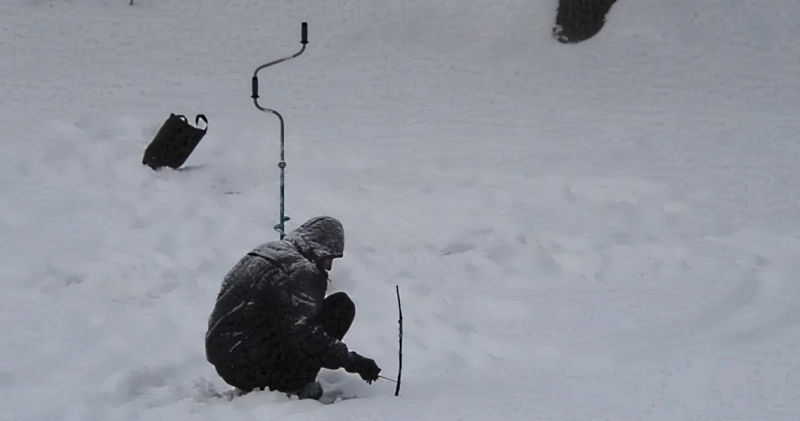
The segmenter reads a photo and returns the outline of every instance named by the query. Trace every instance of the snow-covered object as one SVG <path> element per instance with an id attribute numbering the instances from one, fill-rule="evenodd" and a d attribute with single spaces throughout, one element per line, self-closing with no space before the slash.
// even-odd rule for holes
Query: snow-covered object
<path id="1" fill-rule="evenodd" d="M 320 368 L 336 369 L 346 366 L 350 359 L 349 350 L 344 343 L 326 332 L 321 319 L 328 279 L 327 272 L 316 265 L 317 259 L 343 256 L 344 232 L 341 222 L 331 217 L 323 216 L 312 218 L 281 240 L 273 241 L 257 247 L 241 259 L 224 278 L 214 309 L 209 319 L 206 337 L 206 353 L 209 362 L 216 366 L 218 373 L 230 383 L 239 386 L 233 378 L 244 372 L 269 372 L 266 379 L 255 381 L 251 379 L 243 380 L 246 390 L 265 386 L 284 391 L 298 390 L 314 380 Z M 308 361 L 304 365 L 297 361 Z"/>

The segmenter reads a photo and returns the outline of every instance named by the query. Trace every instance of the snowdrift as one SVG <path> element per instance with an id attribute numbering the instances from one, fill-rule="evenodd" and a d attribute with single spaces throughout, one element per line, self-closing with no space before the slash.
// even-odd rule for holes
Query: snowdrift
<path id="1" fill-rule="evenodd" d="M 151 1 L 0 1 L 0 121 L 0 236 L 2 355 L 0 359 L 0 413 L 8 420 L 224 419 L 612 420 L 796 420 L 800 414 L 797 287 L 800 208 L 797 180 L 800 82 L 797 73 L 800 4 L 795 1 L 622 1 L 615 4 L 601 33 L 582 44 L 563 46 L 550 36 L 556 3 L 388 1 L 361 2 Z M 261 101 L 286 116 L 288 229 L 319 213 L 337 217 L 346 225 L 346 253 L 332 271 L 331 291 L 346 291 L 357 304 L 356 320 L 345 341 L 352 349 L 376 359 L 387 377 L 396 376 L 397 329 L 394 285 L 400 285 L 404 309 L 404 370 L 401 397 L 387 381 L 369 385 L 341 371 L 323 371 L 319 378 L 331 397 L 359 397 L 325 405 L 261 391 L 231 401 L 214 397 L 227 389 L 204 358 L 203 335 L 221 279 L 243 253 L 278 236 L 278 123 L 252 106 L 249 83 L 254 67 L 297 50 L 300 22 L 309 21 L 309 47 L 301 57 L 262 73 Z M 208 115 L 212 125 L 181 171 L 154 171 L 141 164 L 142 152 L 169 113 Z"/>

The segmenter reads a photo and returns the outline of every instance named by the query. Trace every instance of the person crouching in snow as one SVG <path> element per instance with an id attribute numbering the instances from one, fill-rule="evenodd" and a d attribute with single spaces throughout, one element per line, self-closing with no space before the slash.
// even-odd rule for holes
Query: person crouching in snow
<path id="1" fill-rule="evenodd" d="M 309 220 L 280 240 L 263 244 L 247 254 L 225 276 L 210 318 L 205 339 L 206 357 L 224 381 L 245 393 L 258 389 L 276 390 L 305 399 L 319 399 L 322 395 L 322 387 L 315 379 L 321 368 L 334 369 L 344 368 L 348 373 L 356 373 L 369 384 L 376 380 L 381 370 L 374 361 L 350 350 L 342 340 L 355 318 L 355 305 L 346 293 L 338 292 L 325 298 L 328 280 L 327 271 L 331 270 L 334 259 L 343 257 L 344 233 L 342 224 L 336 218 L 321 216 Z"/>

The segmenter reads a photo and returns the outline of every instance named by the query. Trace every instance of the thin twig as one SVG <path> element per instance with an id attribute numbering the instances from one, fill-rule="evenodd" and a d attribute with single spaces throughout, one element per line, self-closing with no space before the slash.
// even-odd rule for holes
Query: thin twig
<path id="1" fill-rule="evenodd" d="M 387 377 L 381 376 L 379 375 L 378 377 L 385 380 L 395 383 L 397 383 L 397 381 L 393 379 Z"/>
<path id="2" fill-rule="evenodd" d="M 398 374 L 396 383 L 396 387 L 395 396 L 398 396 L 399 394 L 401 384 L 402 362 L 402 350 L 403 328 L 403 319 L 401 305 L 399 289 L 399 285 L 396 285 L 396 291 L 398 303 L 399 319 L 398 321 L 399 325 L 399 357 Z"/>

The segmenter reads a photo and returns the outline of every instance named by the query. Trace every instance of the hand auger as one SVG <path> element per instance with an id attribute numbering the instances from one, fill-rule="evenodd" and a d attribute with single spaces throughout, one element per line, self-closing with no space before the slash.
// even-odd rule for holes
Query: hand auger
<path id="1" fill-rule="evenodd" d="M 285 222 L 291 219 L 285 213 L 285 169 L 286 165 L 284 153 L 284 120 L 280 113 L 274 110 L 265 108 L 260 105 L 258 101 L 258 89 L 259 85 L 257 76 L 259 71 L 270 66 L 281 63 L 290 59 L 295 58 L 304 52 L 307 43 L 308 25 L 303 21 L 301 31 L 301 40 L 302 48 L 296 54 L 289 56 L 261 65 L 256 69 L 252 78 L 252 97 L 256 108 L 262 111 L 271 113 L 277 116 L 280 121 L 280 161 L 278 165 L 281 171 L 280 176 L 280 222 L 273 228 L 280 233 L 280 238 L 283 239 L 285 235 Z"/>

